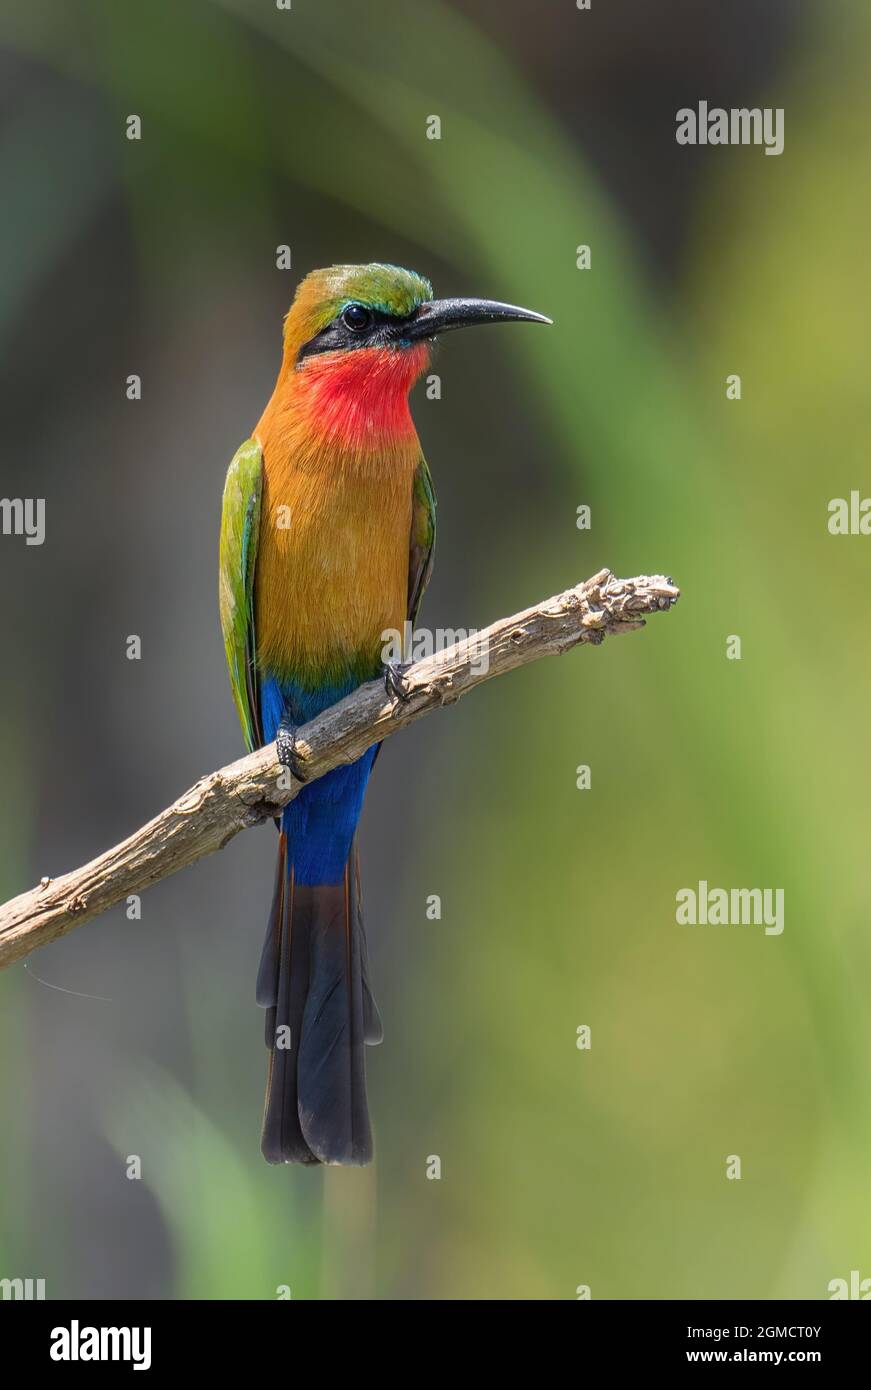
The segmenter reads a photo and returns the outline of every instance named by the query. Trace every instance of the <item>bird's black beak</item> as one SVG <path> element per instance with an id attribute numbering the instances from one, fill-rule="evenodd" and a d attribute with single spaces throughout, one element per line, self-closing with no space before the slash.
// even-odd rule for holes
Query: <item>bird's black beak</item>
<path id="1" fill-rule="evenodd" d="M 432 338 L 444 332 L 468 326 L 511 321 L 527 321 L 551 324 L 551 319 L 533 311 L 500 302 L 471 298 L 452 298 L 423 303 L 409 321 L 403 325 L 402 340 L 412 342 Z"/>

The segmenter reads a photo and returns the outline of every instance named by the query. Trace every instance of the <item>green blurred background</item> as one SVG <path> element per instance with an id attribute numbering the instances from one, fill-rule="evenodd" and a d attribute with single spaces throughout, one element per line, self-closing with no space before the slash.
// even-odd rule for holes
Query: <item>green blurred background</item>
<path id="1" fill-rule="evenodd" d="M 269 1169 L 257 1146 L 266 1054 L 253 986 L 271 887 L 273 831 L 258 830 L 144 896 L 139 923 L 119 908 L 0 977 L 0 1276 L 46 1278 L 48 1298 L 271 1298 L 286 1284 L 295 1298 L 570 1299 L 586 1283 L 595 1298 L 825 1298 L 831 1278 L 871 1275 L 871 1099 L 867 538 L 829 535 L 828 499 L 871 490 L 868 463 L 869 14 L 859 3 L 596 0 L 588 13 L 569 0 L 296 0 L 288 13 L 269 0 L 1 0 L 0 323 L 4 365 L 2 495 L 46 498 L 46 544 L 3 538 L 0 887 L 5 897 L 94 855 L 157 811 L 198 776 L 241 752 L 216 617 L 216 541 L 224 468 L 272 390 L 283 316 L 299 276 L 331 261 L 393 260 L 431 276 L 440 295 L 472 293 L 526 304 L 554 316 L 553 330 L 506 329 L 452 336 L 437 356 L 443 399 L 414 404 L 439 499 L 440 549 L 422 620 L 430 627 L 478 627 L 607 566 L 622 574 L 673 573 L 685 596 L 644 633 L 519 671 L 389 743 L 372 783 L 361 830 L 367 918 L 386 1041 L 368 1057 L 378 1159 L 369 1171 Z M 674 111 L 698 103 L 784 107 L 786 149 L 677 147 Z M 675 892 L 698 883 L 784 888 L 786 929 L 676 926 Z M 124 398 L 128 373 L 142 375 L 142 401 Z M 727 374 L 741 373 L 742 401 L 726 401 Z M 142 117 L 142 141 L 124 138 L 128 114 Z M 726 1181 L 728 1154 L 742 1156 L 742 1180 Z M 287 243 L 294 269 L 276 270 L 275 247 Z M 125 659 L 130 633 L 142 636 L 142 661 Z M 742 636 L 742 660 L 726 660 L 728 635 Z M 577 245 L 592 246 L 592 269 L 576 269 Z M 427 895 L 442 896 L 441 921 L 426 918 Z M 579 504 L 592 506 L 592 530 L 576 529 Z M 591 765 L 592 789 L 576 789 L 578 764 Z M 142 1181 L 125 1177 L 130 1154 L 142 1156 Z M 426 139 L 428 115 L 442 117 L 442 140 Z M 576 1049 L 578 1025 L 592 1027 L 592 1050 Z"/>

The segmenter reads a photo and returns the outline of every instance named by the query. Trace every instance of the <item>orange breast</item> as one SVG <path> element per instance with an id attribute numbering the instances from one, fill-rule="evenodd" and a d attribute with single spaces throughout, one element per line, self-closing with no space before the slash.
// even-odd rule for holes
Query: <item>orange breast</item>
<path id="1" fill-rule="evenodd" d="M 365 669 L 367 675 L 379 661 L 387 629 L 401 629 L 407 615 L 408 567 L 414 474 L 422 454 L 408 406 L 408 389 L 428 362 L 428 349 L 419 345 L 410 351 L 367 349 L 317 356 L 297 369 L 291 361 L 284 364 L 275 391 L 255 431 L 264 451 L 264 482 L 255 583 L 256 644 L 260 669 L 307 684 Z"/>
<path id="2" fill-rule="evenodd" d="M 262 669 L 304 680 L 359 664 L 366 657 L 378 662 L 386 629 L 401 629 L 406 617 L 413 478 L 420 450 L 406 440 L 369 457 L 353 452 L 302 447 L 285 452 L 264 439 L 264 484 L 256 574 L 255 613 L 258 662 Z"/>

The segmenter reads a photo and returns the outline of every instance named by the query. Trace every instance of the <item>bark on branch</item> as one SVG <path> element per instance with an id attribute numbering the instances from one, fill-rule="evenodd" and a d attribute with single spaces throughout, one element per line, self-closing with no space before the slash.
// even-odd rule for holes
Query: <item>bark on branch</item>
<path id="1" fill-rule="evenodd" d="M 642 628 L 644 615 L 672 607 L 680 591 L 662 575 L 621 580 L 605 569 L 583 583 L 511 617 L 502 619 L 483 631 L 409 667 L 404 674 L 405 700 L 389 698 L 383 681 L 368 683 L 303 727 L 299 734 L 300 770 L 310 782 L 338 765 L 353 762 L 368 748 L 441 705 L 452 703 L 486 680 L 544 656 L 563 652 L 578 644 L 599 644 L 606 635 Z M 10 965 L 123 900 L 224 846 L 235 834 L 272 816 L 297 795 L 302 785 L 278 764 L 274 743 L 200 779 L 179 799 L 136 832 L 83 867 L 43 883 L 0 906 L 0 969 Z"/>

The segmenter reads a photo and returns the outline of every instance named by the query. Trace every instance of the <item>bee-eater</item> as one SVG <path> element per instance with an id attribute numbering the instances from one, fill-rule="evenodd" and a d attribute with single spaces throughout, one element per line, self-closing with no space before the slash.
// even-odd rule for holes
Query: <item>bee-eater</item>
<path id="1" fill-rule="evenodd" d="M 401 695 L 396 672 L 382 661 L 386 635 L 415 620 L 433 565 L 436 498 L 407 402 L 410 389 L 429 364 L 430 340 L 450 329 L 507 320 L 551 321 L 526 309 L 479 299 L 433 300 L 431 283 L 415 273 L 387 264 L 334 266 L 313 272 L 301 282 L 285 322 L 283 358 L 273 393 L 253 433 L 231 461 L 224 490 L 220 545 L 220 615 L 233 694 L 248 750 L 274 740 L 282 763 L 294 768 L 294 730 L 361 684 L 385 673 L 389 690 Z M 257 1000 L 265 1009 L 269 1064 L 262 1134 L 262 1153 L 269 1162 L 366 1164 L 372 1157 L 372 1139 L 366 1099 L 364 1044 L 380 1042 L 383 1030 L 372 992 L 362 917 L 355 833 L 376 748 L 306 785 L 280 816 L 277 878 L 258 978 Z"/>

